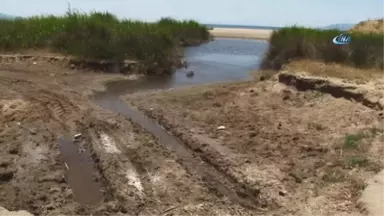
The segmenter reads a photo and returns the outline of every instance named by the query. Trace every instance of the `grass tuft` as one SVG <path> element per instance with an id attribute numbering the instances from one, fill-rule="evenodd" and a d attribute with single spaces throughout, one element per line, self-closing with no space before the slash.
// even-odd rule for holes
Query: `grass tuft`
<path id="1" fill-rule="evenodd" d="M 350 134 L 345 137 L 344 144 L 344 148 L 347 149 L 356 149 L 358 147 L 359 141 L 360 141 L 366 136 L 362 133 L 357 133 L 359 134 Z"/>

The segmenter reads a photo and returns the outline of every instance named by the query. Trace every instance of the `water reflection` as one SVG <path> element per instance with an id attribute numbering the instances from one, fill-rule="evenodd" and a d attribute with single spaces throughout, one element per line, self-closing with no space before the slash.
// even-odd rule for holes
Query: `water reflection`
<path id="1" fill-rule="evenodd" d="M 155 77 L 148 77 L 134 81 L 126 80 L 116 81 L 107 84 L 107 94 L 112 95 L 119 95 L 129 93 L 136 91 L 171 88 L 190 85 L 205 84 L 218 82 L 235 81 L 245 80 L 249 78 L 249 71 L 253 69 L 257 69 L 264 54 L 268 47 L 268 43 L 265 41 L 255 40 L 219 38 L 214 41 L 197 47 L 187 48 L 185 52 L 185 59 L 188 63 L 188 69 L 183 68 L 178 70 L 173 74 L 169 76 Z M 193 70 L 195 74 L 193 77 L 187 77 L 185 73 L 189 70 Z"/>

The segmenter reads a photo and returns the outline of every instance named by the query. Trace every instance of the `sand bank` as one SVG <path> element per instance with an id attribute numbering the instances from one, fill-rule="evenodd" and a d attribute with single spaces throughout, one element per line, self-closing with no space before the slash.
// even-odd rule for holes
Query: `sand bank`
<path id="1" fill-rule="evenodd" d="M 215 28 L 209 32 L 215 37 L 219 37 L 236 38 L 258 39 L 264 40 L 268 40 L 272 34 L 273 30 L 259 29 L 244 29 L 226 28 Z"/>

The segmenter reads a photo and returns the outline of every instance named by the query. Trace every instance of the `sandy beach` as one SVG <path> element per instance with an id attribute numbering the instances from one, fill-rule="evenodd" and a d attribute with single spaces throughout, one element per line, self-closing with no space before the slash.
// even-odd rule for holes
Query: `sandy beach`
<path id="1" fill-rule="evenodd" d="M 268 40 L 272 34 L 273 30 L 259 29 L 244 29 L 226 28 L 215 28 L 209 32 L 215 37 L 244 38 L 253 39 Z"/>

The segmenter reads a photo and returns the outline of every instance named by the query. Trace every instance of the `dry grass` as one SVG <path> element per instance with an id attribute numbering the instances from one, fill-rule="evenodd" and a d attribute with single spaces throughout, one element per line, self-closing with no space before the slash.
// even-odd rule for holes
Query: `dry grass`
<path id="1" fill-rule="evenodd" d="M 354 67 L 333 63 L 325 63 L 316 61 L 306 60 L 297 60 L 299 61 L 294 61 L 284 66 L 284 70 L 291 72 L 305 72 L 309 74 L 309 75 L 325 77 L 332 77 L 350 80 L 353 81 L 369 81 L 375 79 L 383 79 L 383 71 L 379 69 L 359 69 Z"/>
<path id="2" fill-rule="evenodd" d="M 383 19 L 379 19 L 375 20 L 371 20 L 363 21 L 354 26 L 350 31 L 352 32 L 369 33 L 382 33 L 384 32 Z"/>

